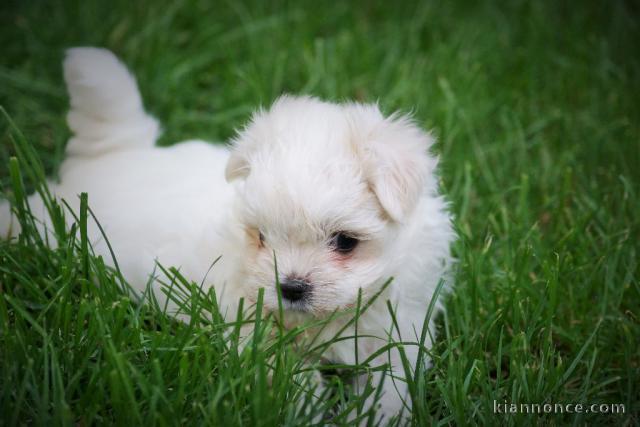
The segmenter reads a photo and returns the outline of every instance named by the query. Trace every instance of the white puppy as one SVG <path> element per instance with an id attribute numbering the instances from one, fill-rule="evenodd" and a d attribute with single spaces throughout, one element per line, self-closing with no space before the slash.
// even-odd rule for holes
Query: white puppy
<path id="1" fill-rule="evenodd" d="M 274 269 L 275 253 L 287 326 L 356 306 L 360 289 L 363 303 L 379 292 L 390 277 L 394 279 L 358 321 L 358 334 L 376 337 L 359 339 L 357 351 L 352 340 L 338 341 L 322 356 L 340 364 L 365 360 L 391 338 L 418 341 L 425 316 L 439 281 L 445 278 L 450 262 L 450 244 L 454 237 L 445 201 L 438 194 L 435 159 L 429 152 L 433 139 L 404 115 L 383 116 L 376 105 L 334 104 L 307 97 L 280 97 L 268 110 L 255 112 L 249 124 L 237 134 L 231 149 L 194 140 L 167 148 L 153 147 L 159 132 L 157 121 L 145 113 L 134 78 L 110 51 L 93 48 L 69 49 L 63 69 L 71 100 L 68 122 L 73 133 L 60 172 L 60 183 L 50 183 L 51 192 L 78 208 L 78 193 L 89 192 L 89 203 L 106 232 L 124 276 L 135 287 L 143 290 L 157 261 L 166 266 L 177 266 L 186 278 L 215 287 L 223 312 L 233 316 L 239 297 L 254 303 L 260 287 L 264 289 L 265 308 L 274 311 L 279 308 Z M 387 419 L 401 410 L 406 399 L 406 385 L 387 376 L 380 408 Z M 373 364 L 389 363 L 393 376 L 405 377 L 397 350 L 381 355 Z M 89 230 L 95 252 L 110 260 L 109 248 L 94 223 Z M 321 332 L 323 338 L 332 338 L 346 321 L 340 317 Z M 0 233 L 6 234 L 11 219 L 6 204 L 0 214 Z M 32 196 L 31 204 L 46 226 L 48 220 L 41 200 Z M 396 311 L 399 331 L 392 327 L 387 300 Z M 417 346 L 405 346 L 409 360 L 415 364 Z M 211 263 L 221 255 L 221 259 L 207 275 Z M 352 336 L 355 331 L 352 325 L 342 335 Z"/>

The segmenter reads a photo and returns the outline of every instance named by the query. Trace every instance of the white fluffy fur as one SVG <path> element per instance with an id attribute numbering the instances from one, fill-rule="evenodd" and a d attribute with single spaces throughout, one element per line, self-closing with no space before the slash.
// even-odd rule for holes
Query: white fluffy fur
<path id="1" fill-rule="evenodd" d="M 72 101 L 68 122 L 73 133 L 60 172 L 60 183 L 50 183 L 52 191 L 77 209 L 79 192 L 88 192 L 90 205 L 106 231 L 124 275 L 133 286 L 143 290 L 157 259 L 162 265 L 179 267 L 185 276 L 197 282 L 203 280 L 212 261 L 222 254 L 221 260 L 206 277 L 206 284 L 216 287 L 222 311 L 232 315 L 240 296 L 254 302 L 259 288 L 264 287 L 266 309 L 277 310 L 273 256 L 275 252 L 281 281 L 290 276 L 303 277 L 313 286 L 310 302 L 303 307 L 285 302 L 287 324 L 292 325 L 312 316 L 321 317 L 333 311 L 355 306 L 360 288 L 366 301 L 391 277 L 395 278 L 385 292 L 358 321 L 359 334 L 380 337 L 359 339 L 358 358 L 363 360 L 386 342 L 391 325 L 386 300 L 396 308 L 402 340 L 416 340 L 438 282 L 445 276 L 450 262 L 449 246 L 454 237 L 444 199 L 437 194 L 436 159 L 428 153 L 433 139 L 404 116 L 383 117 L 376 105 L 326 103 L 310 97 L 280 97 L 269 110 L 257 112 L 247 126 L 239 132 L 231 149 L 194 140 L 165 148 L 153 147 L 158 133 L 158 123 L 144 111 L 135 79 L 110 51 L 93 48 L 69 49 L 63 70 Z M 407 386 L 387 377 L 381 402 L 382 413 L 389 417 L 402 409 Z M 352 254 L 338 255 L 329 244 L 332 234 L 343 230 L 362 239 Z M 354 340 L 336 342 L 323 357 L 339 363 L 355 363 Z M 95 224 L 89 230 L 95 252 L 110 260 L 108 249 Z M 382 356 L 378 363 L 390 362 L 394 376 L 404 377 L 397 352 Z M 6 234 L 11 220 L 6 206 L 0 206 L 0 235 Z M 321 333 L 325 337 L 333 337 L 345 320 L 339 318 Z M 41 200 L 31 198 L 32 209 L 48 222 Z M 417 347 L 406 346 L 409 359 L 415 362 Z M 354 335 L 352 327 L 343 335 Z"/>

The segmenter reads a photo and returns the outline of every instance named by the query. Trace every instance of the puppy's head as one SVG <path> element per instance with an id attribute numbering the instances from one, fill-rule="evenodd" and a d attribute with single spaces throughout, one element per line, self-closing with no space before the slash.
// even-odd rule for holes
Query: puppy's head
<path id="1" fill-rule="evenodd" d="M 227 181 L 238 183 L 237 216 L 245 230 L 246 277 L 244 285 L 249 299 L 255 298 L 259 288 L 265 287 L 265 307 L 277 310 L 276 267 L 285 310 L 320 315 L 356 305 L 360 288 L 365 298 L 375 293 L 406 255 L 394 251 L 399 234 L 411 226 L 413 211 L 422 193 L 436 190 L 432 171 L 437 161 L 427 153 L 433 140 L 405 117 L 397 115 L 385 118 L 375 105 L 333 104 L 310 98 L 281 97 L 269 110 L 256 113 L 247 127 L 238 134 L 226 170 Z"/>

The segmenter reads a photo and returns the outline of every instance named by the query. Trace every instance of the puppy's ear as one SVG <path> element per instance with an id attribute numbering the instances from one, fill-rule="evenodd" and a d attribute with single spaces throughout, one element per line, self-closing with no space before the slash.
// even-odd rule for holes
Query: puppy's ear
<path id="1" fill-rule="evenodd" d="M 245 155 L 237 147 L 232 150 L 230 157 L 227 162 L 225 170 L 225 180 L 229 183 L 237 179 L 245 179 L 248 175 L 250 171 L 249 163 Z"/>
<path id="2" fill-rule="evenodd" d="M 348 107 L 350 118 L 352 143 L 361 162 L 363 174 L 386 214 L 394 221 L 401 222 L 413 211 L 422 192 L 435 189 L 435 180 L 432 174 L 438 161 L 428 153 L 434 139 L 413 123 L 409 117 L 397 114 L 385 118 L 376 105 L 353 105 Z"/>
<path id="3" fill-rule="evenodd" d="M 238 179 L 246 179 L 250 172 L 252 160 L 255 156 L 260 146 L 266 141 L 271 140 L 271 125 L 266 111 L 262 109 L 258 109 L 252 116 L 248 124 L 241 130 L 237 134 L 232 141 L 231 153 L 226 165 L 225 172 L 225 178 L 228 183 Z"/>

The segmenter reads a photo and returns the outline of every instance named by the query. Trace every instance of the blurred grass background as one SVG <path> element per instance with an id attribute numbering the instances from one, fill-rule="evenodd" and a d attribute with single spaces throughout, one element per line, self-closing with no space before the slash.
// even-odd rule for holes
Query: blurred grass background
<path id="1" fill-rule="evenodd" d="M 148 109 L 162 121 L 165 131 L 159 144 L 171 144 L 192 137 L 224 142 L 259 105 L 267 105 L 281 93 L 310 94 L 330 100 L 378 101 L 385 111 L 412 111 L 417 121 L 438 135 L 443 189 L 451 200 L 461 238 L 454 249 L 458 259 L 456 291 L 448 300 L 432 368 L 421 383 L 414 423 L 539 425 L 543 423 L 638 425 L 640 406 L 640 290 L 638 269 L 640 153 L 640 6 L 634 1 L 568 1 L 332 2 L 80 1 L 67 0 L 46 2 L 4 1 L 0 7 L 0 102 L 38 152 L 47 172 L 55 175 L 69 133 L 64 118 L 68 105 L 60 68 L 65 48 L 90 44 L 113 49 L 136 73 Z M 2 424 L 56 421 L 61 424 L 122 423 L 131 419 L 151 424 L 223 423 L 230 424 L 305 424 L 303 418 L 287 418 L 294 403 L 267 388 L 255 395 L 243 388 L 221 387 L 238 372 L 226 365 L 228 377 L 213 369 L 216 351 L 201 350 L 178 363 L 131 337 L 151 334 L 160 314 L 144 311 L 147 322 L 133 322 L 141 309 L 109 310 L 100 307 L 121 301 L 117 293 L 101 295 L 102 303 L 72 289 L 68 297 L 76 307 L 102 313 L 113 329 L 95 329 L 81 345 L 82 354 L 110 353 L 87 364 L 72 356 L 79 348 L 66 348 L 55 326 L 65 316 L 79 316 L 62 301 L 51 299 L 60 283 L 76 283 L 55 261 L 64 255 L 24 241 L 0 247 L 0 371 Z M 625 403 L 626 414 L 493 415 L 493 401 L 521 403 Z M 9 126 L 0 123 L 0 179 L 8 190 Z M 174 324 L 163 345 L 195 332 Z M 55 366 L 61 367 L 58 383 L 49 381 Z M 202 342 L 212 339 L 210 330 L 197 331 Z M 198 373 L 189 373 L 189 362 L 198 364 Z M 112 374 L 124 370 L 136 381 Z M 238 415 L 220 415 L 231 406 Z M 143 349 L 148 358 L 132 357 Z M 75 254 L 63 258 L 72 265 Z"/>

